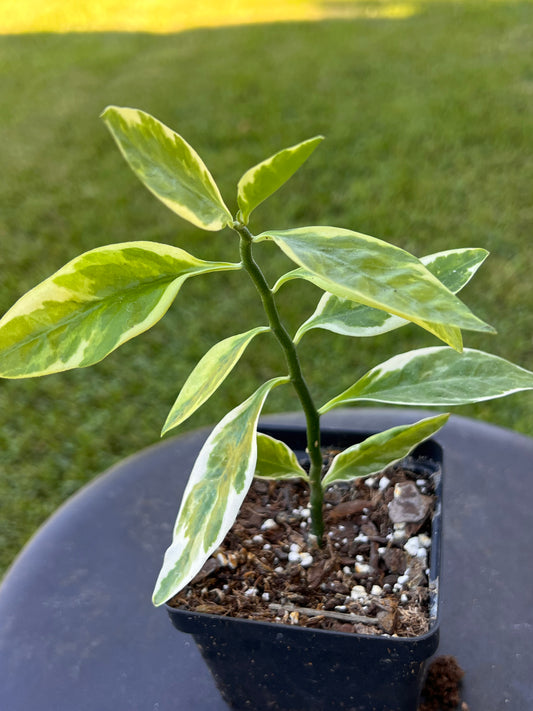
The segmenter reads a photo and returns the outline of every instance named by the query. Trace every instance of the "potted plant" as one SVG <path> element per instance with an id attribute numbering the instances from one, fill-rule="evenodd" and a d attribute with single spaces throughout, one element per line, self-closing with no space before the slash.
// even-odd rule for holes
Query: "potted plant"
<path id="1" fill-rule="evenodd" d="M 444 425 L 449 414 L 440 414 L 351 441 L 342 433 L 321 433 L 320 416 L 335 407 L 366 401 L 395 404 L 445 407 L 486 400 L 533 388 L 533 374 L 499 357 L 463 347 L 461 330 L 494 332 L 456 297 L 488 255 L 483 249 L 457 249 L 418 258 L 387 242 L 346 229 L 318 226 L 266 231 L 254 236 L 248 226 L 251 212 L 292 176 L 322 141 L 320 135 L 279 152 L 245 172 L 237 185 L 238 214 L 231 214 L 205 164 L 182 137 L 139 109 L 108 107 L 102 115 L 127 162 L 146 187 L 170 209 L 199 228 L 210 231 L 232 229 L 240 243 L 239 263 L 201 260 L 175 246 L 150 242 L 127 242 L 86 251 L 19 299 L 0 321 L 0 376 L 7 378 L 32 377 L 92 365 L 130 339 L 151 327 L 165 314 L 187 278 L 215 271 L 242 271 L 252 280 L 264 307 L 266 323 L 229 337 L 212 347 L 192 371 L 170 411 L 162 433 L 179 426 L 209 398 L 230 373 L 253 338 L 274 338 L 286 358 L 287 372 L 272 377 L 223 418 L 208 437 L 193 467 L 153 596 L 155 606 L 177 597 L 195 580 L 202 586 L 213 567 L 238 568 L 220 547 L 233 527 L 244 501 L 256 486 L 263 499 L 287 486 L 291 497 L 309 497 L 299 511 L 301 544 L 279 554 L 303 568 L 320 559 L 324 571 L 328 566 L 328 532 L 325 528 L 325 496 L 334 491 L 334 506 L 347 503 L 345 518 L 367 516 L 354 493 L 363 478 L 373 477 L 373 491 L 386 491 L 384 469 L 399 481 L 389 490 L 387 508 L 417 506 L 440 497 L 439 447 L 426 441 Z M 432 590 L 429 629 L 413 638 L 394 638 L 393 626 L 381 636 L 300 626 L 297 618 L 328 617 L 326 607 L 318 602 L 315 611 L 290 603 L 273 618 L 290 625 L 241 620 L 218 614 L 169 609 L 179 627 L 193 632 L 233 708 L 414 709 L 425 659 L 436 649 L 436 590 Z M 395 355 L 371 369 L 350 388 L 318 407 L 302 371 L 296 345 L 308 330 L 324 329 L 354 337 L 374 336 L 398 329 L 409 322 L 419 325 L 446 344 Z M 438 586 L 439 503 L 434 514 L 419 510 L 417 519 L 398 519 L 400 552 L 416 538 L 424 573 Z M 275 387 L 294 387 L 305 415 L 305 432 L 256 431 L 264 401 Z M 324 292 L 315 311 L 292 337 L 279 316 L 276 293 L 288 280 L 308 280 Z M 271 288 L 253 254 L 255 244 L 266 241 L 276 244 L 296 265 Z M 374 592 L 354 583 L 347 599 L 365 597 L 387 614 L 387 589 Z M 264 518 L 250 535 L 268 550 L 268 528 L 280 525 L 273 514 L 271 524 Z M 220 675 L 236 652 L 229 645 L 236 640 L 240 655 L 236 679 L 225 683 Z M 429 568 L 420 531 L 425 520 L 435 538 Z M 411 473 L 388 469 L 421 447 L 422 463 L 407 462 Z M 357 615 L 336 608 L 331 617 L 353 623 Z M 412 491 L 417 477 L 422 477 L 429 492 Z M 389 597 L 405 595 L 397 581 Z M 273 677 L 279 667 L 290 666 L 290 674 Z M 323 443 L 338 447 L 324 458 Z M 306 464 L 293 453 L 291 446 L 307 457 Z M 386 554 L 391 539 L 385 538 L 381 547 Z M 265 639 L 256 642 L 258 628 Z"/>

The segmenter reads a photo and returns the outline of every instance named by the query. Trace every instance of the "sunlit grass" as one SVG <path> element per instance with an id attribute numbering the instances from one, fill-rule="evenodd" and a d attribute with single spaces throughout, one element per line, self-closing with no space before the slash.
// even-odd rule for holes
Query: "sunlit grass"
<path id="1" fill-rule="evenodd" d="M 327 18 L 360 17 L 407 17 L 415 11 L 415 3 L 384 0 L 292 0 L 232 0 L 225 2 L 218 0 L 201 0 L 194 2 L 187 0 L 104 0 L 80 3 L 69 0 L 0 0 L 0 34 L 15 34 L 33 32 L 64 32 L 139 31 L 155 33 L 169 33 L 195 28 L 297 20 L 319 20 Z"/>

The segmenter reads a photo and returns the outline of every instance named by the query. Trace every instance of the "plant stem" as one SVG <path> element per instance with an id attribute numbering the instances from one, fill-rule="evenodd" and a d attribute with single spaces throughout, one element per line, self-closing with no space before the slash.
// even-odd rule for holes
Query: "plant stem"
<path id="1" fill-rule="evenodd" d="M 251 278 L 261 298 L 272 331 L 284 353 L 292 385 L 300 401 L 305 416 L 307 429 L 307 449 L 310 460 L 309 482 L 310 488 L 311 531 L 316 536 L 318 544 L 322 544 L 324 526 L 323 521 L 323 491 L 321 482 L 322 472 L 322 456 L 320 448 L 320 418 L 309 389 L 303 375 L 295 345 L 281 320 L 273 294 L 260 268 L 253 257 L 252 250 L 253 236 L 243 223 L 235 221 L 233 227 L 240 237 L 240 253 L 243 266 Z"/>

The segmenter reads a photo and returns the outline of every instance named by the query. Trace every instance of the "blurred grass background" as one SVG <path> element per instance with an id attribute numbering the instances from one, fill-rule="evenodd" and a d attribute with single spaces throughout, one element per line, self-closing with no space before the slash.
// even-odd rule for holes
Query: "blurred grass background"
<path id="1" fill-rule="evenodd" d="M 263 3 L 255 0 L 221 3 L 143 2 L 93 2 L 90 10 L 65 12 L 66 2 L 2 1 L 0 5 L 0 306 L 2 314 L 20 295 L 82 251 L 112 242 L 136 239 L 170 242 L 206 259 L 238 259 L 237 242 L 231 233 L 203 234 L 177 218 L 145 190 L 128 169 L 98 116 L 109 103 L 143 108 L 186 136 L 209 165 L 231 210 L 235 207 L 234 185 L 244 171 L 273 152 L 321 132 L 328 138 L 295 178 L 253 214 L 252 230 L 330 223 L 385 238 L 419 255 L 459 246 L 485 247 L 492 255 L 463 296 L 473 310 L 498 328 L 498 337 L 465 334 L 465 344 L 493 352 L 532 369 L 533 99 L 532 2 L 422 0 L 402 3 L 369 1 Z M 217 340 L 264 322 L 256 296 L 238 272 L 190 280 L 163 321 L 95 367 L 34 380 L 0 382 L 0 573 L 32 532 L 63 500 L 112 463 L 154 442 L 182 383 L 200 356 Z M 356 341 L 322 332 L 307 334 L 299 348 L 319 404 L 346 387 L 370 367 L 400 351 L 436 343 L 430 335 L 410 326 L 372 342 Z M 278 354 L 265 351 L 266 339 L 257 339 L 221 390 L 183 428 L 213 424 L 264 380 L 283 369 Z M 529 434 L 533 433 L 533 402 L 528 393 L 454 412 L 477 417 Z M 290 283 L 280 292 L 283 314 L 292 330 L 312 312 L 319 295 L 312 285 Z M 289 266 L 271 245 L 259 245 L 258 255 L 272 279 Z M 297 406 L 288 389 L 279 388 L 268 402 L 266 411 L 294 410 Z"/>

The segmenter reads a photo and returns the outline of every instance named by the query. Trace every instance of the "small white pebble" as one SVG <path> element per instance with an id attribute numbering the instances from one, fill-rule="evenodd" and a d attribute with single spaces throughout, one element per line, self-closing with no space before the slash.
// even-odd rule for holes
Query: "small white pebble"
<path id="1" fill-rule="evenodd" d="M 223 586 L 223 590 L 227 591 L 228 589 L 229 591 L 229 586 L 228 584 L 224 584 Z"/>
<path id="2" fill-rule="evenodd" d="M 385 583 L 383 586 L 383 590 L 386 592 L 390 592 L 391 588 L 391 585 L 389 583 Z"/>
<path id="3" fill-rule="evenodd" d="M 378 550 L 378 554 L 381 556 L 383 556 L 385 553 L 387 549 L 386 547 L 379 547 Z"/>
<path id="4" fill-rule="evenodd" d="M 431 546 L 431 537 L 425 534 L 419 534 L 418 539 L 419 539 L 419 543 L 425 548 L 430 548 Z"/>
<path id="5" fill-rule="evenodd" d="M 336 610 L 340 612 L 345 612 L 347 608 L 346 607 L 345 605 L 337 605 L 339 606 L 335 606 L 335 610 Z"/>
<path id="6" fill-rule="evenodd" d="M 406 539 L 405 524 L 394 524 L 394 526 L 393 539 L 399 542 L 400 542 Z"/>
<path id="7" fill-rule="evenodd" d="M 257 588 L 253 587 L 251 588 L 249 588 L 243 593 L 247 596 L 251 597 L 256 596 L 258 592 Z"/>
<path id="8" fill-rule="evenodd" d="M 302 567 L 306 568 L 311 566 L 314 560 L 311 554 L 307 553 L 303 553 L 305 554 L 302 554 L 300 563 Z"/>
<path id="9" fill-rule="evenodd" d="M 412 556 L 416 556 L 420 547 L 418 536 L 414 536 L 416 537 L 409 538 L 403 547 L 408 554 Z"/>
<path id="10" fill-rule="evenodd" d="M 303 508 L 301 512 L 301 516 L 304 518 L 308 518 L 311 516 L 311 512 L 309 508 Z"/>
<path id="11" fill-rule="evenodd" d="M 264 601 L 268 601 L 270 600 L 270 596 L 268 592 L 263 592 L 261 596 Z"/>
<path id="12" fill-rule="evenodd" d="M 376 481 L 375 478 L 371 477 L 367 477 L 364 483 L 367 487 L 372 488 L 376 487 L 375 486 Z"/>
<path id="13" fill-rule="evenodd" d="M 300 545 L 296 543 L 291 543 L 290 546 L 290 551 L 297 552 L 301 551 L 300 550 Z"/>
<path id="14" fill-rule="evenodd" d="M 369 564 L 361 563 L 357 562 L 355 565 L 355 572 L 359 574 L 367 574 L 371 572 L 372 570 L 371 566 Z"/>
<path id="15" fill-rule="evenodd" d="M 364 543 L 368 542 L 368 536 L 365 535 L 361 533 L 360 533 L 354 538 L 354 542 L 357 543 Z"/>
<path id="16" fill-rule="evenodd" d="M 362 521 L 368 521 L 368 515 L 362 515 L 361 518 Z"/>
<path id="17" fill-rule="evenodd" d="M 362 562 L 364 561 L 364 557 L 362 555 L 358 555 L 357 554 L 356 559 L 358 562 Z"/>
<path id="18" fill-rule="evenodd" d="M 397 582 L 397 583 L 394 584 L 393 591 L 397 593 L 401 592 L 402 588 L 402 585 Z"/>
<path id="19" fill-rule="evenodd" d="M 263 550 L 271 550 L 272 547 L 270 543 L 265 543 L 263 546 Z"/>
<path id="20" fill-rule="evenodd" d="M 364 587 L 360 585 L 355 585 L 351 590 L 351 598 L 355 600 L 360 600 L 366 598 L 367 594 L 365 589 Z"/>
<path id="21" fill-rule="evenodd" d="M 261 530 L 269 530 L 275 528 L 277 528 L 278 525 L 274 519 L 270 518 L 270 519 L 265 520 L 261 526 Z"/>
<path id="22" fill-rule="evenodd" d="M 427 558 L 427 551 L 425 548 L 421 547 L 422 548 L 419 548 L 416 554 L 416 557 L 420 559 L 425 562 L 426 562 Z"/>
<path id="23" fill-rule="evenodd" d="M 400 576 L 399 576 L 397 581 L 399 585 L 403 585 L 402 586 L 409 581 L 409 575 L 405 574 Z"/>
<path id="24" fill-rule="evenodd" d="M 391 481 L 388 477 L 384 476 L 380 479 L 379 483 L 379 487 L 380 491 L 382 491 L 386 490 L 389 485 L 390 485 Z"/>
<path id="25" fill-rule="evenodd" d="M 348 538 L 343 538 L 342 541 L 342 542 L 345 546 L 348 542 Z"/>
<path id="26" fill-rule="evenodd" d="M 344 566 L 343 568 L 343 572 L 347 575 L 351 575 L 352 572 L 349 566 Z"/>
<path id="27" fill-rule="evenodd" d="M 226 556 L 222 553 L 218 553 L 216 556 L 217 561 L 219 562 L 221 566 L 227 566 L 228 564 L 228 560 Z"/>
<path id="28" fill-rule="evenodd" d="M 306 521 L 302 521 L 301 523 L 300 521 L 300 528 L 305 529 L 307 526 L 308 525 Z"/>
<path id="29" fill-rule="evenodd" d="M 298 517 L 301 513 L 301 508 L 295 508 L 297 509 L 293 509 L 292 512 L 293 515 L 298 515 Z"/>
<path id="30" fill-rule="evenodd" d="M 253 536 L 252 541 L 256 543 L 263 543 L 263 539 L 264 540 L 262 535 L 258 534 L 258 535 Z"/>
<path id="31" fill-rule="evenodd" d="M 282 574 L 284 572 L 284 568 L 281 566 L 279 566 L 275 568 L 274 571 L 275 572 L 279 574 Z"/>
<path id="32" fill-rule="evenodd" d="M 400 598 L 401 603 L 407 603 L 409 598 L 408 597 L 405 593 L 403 593 Z"/>
<path id="33" fill-rule="evenodd" d="M 341 524 L 341 525 L 338 526 L 338 530 L 341 531 L 345 531 L 345 526 Z"/>
<path id="34" fill-rule="evenodd" d="M 301 558 L 300 553 L 296 551 L 290 551 L 288 555 L 288 558 L 289 562 L 300 562 Z"/>
<path id="35" fill-rule="evenodd" d="M 377 596 L 378 596 L 382 595 L 383 591 L 383 590 L 380 586 L 376 584 L 377 585 L 373 585 L 371 589 L 371 594 Z"/>

